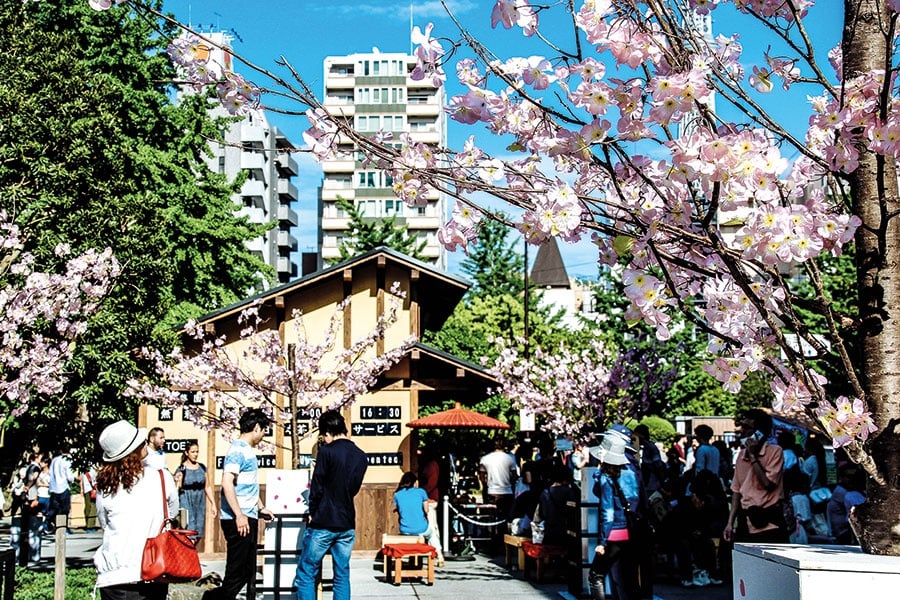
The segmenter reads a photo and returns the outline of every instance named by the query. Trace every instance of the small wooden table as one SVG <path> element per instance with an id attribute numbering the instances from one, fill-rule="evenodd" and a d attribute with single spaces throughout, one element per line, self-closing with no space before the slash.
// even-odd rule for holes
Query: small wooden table
<path id="1" fill-rule="evenodd" d="M 393 584 L 399 586 L 404 576 L 411 577 L 426 577 L 427 585 L 434 585 L 434 561 L 437 555 L 437 550 L 427 544 L 387 544 L 381 549 L 388 564 L 388 572 L 385 579 L 390 581 L 391 570 L 393 570 Z M 417 568 L 408 567 L 404 569 L 404 558 L 424 559 L 426 563 L 422 564 Z"/>
<path id="2" fill-rule="evenodd" d="M 511 555 L 514 550 L 517 551 L 517 560 L 516 565 L 519 571 L 524 573 L 525 567 L 525 554 L 521 544 L 526 541 L 530 541 L 528 537 L 517 536 L 510 534 L 504 534 L 505 554 L 505 564 L 508 568 L 512 566 Z"/>

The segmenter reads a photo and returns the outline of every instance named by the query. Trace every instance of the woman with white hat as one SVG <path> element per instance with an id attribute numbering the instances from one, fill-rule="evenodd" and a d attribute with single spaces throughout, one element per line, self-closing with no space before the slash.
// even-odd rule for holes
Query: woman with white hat
<path id="1" fill-rule="evenodd" d="M 595 475 L 594 495 L 599 499 L 600 526 L 599 537 L 589 575 L 589 584 L 592 600 L 605 600 L 605 578 L 609 574 L 611 590 L 617 600 L 637 600 L 640 596 L 638 586 L 636 557 L 629 539 L 628 522 L 626 513 L 628 504 L 619 484 L 619 477 L 628 460 L 625 454 L 626 442 L 622 437 L 606 434 L 598 448 L 592 450 L 592 455 L 602 463 Z"/>
<path id="2" fill-rule="evenodd" d="M 147 453 L 147 430 L 122 420 L 106 427 L 98 439 L 103 450 L 103 464 L 96 475 L 97 502 L 97 517 L 103 530 L 103 543 L 93 557 L 98 574 L 97 585 L 102 600 L 164 600 L 169 592 L 167 584 L 145 582 L 141 580 L 141 562 L 146 539 L 158 535 L 164 520 L 163 499 L 165 495 L 169 515 L 177 515 L 179 509 L 177 488 L 170 473 L 165 470 L 145 469 L 143 460 Z M 164 495 L 159 473 L 164 477 Z"/>

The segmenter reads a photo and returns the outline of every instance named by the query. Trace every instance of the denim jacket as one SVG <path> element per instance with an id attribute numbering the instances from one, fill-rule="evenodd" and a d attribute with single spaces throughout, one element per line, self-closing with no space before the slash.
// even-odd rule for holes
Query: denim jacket
<path id="1" fill-rule="evenodd" d="M 598 469 L 594 475 L 595 483 L 593 489 L 594 495 L 599 499 L 600 507 L 600 532 L 598 544 L 606 546 L 611 531 L 615 529 L 627 529 L 627 523 L 624 509 L 611 477 Z"/>

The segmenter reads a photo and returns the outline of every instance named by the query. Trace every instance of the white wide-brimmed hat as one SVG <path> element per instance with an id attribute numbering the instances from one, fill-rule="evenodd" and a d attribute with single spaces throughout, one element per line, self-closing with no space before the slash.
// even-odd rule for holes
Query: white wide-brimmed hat
<path id="1" fill-rule="evenodd" d="M 104 462 L 115 462 L 125 457 L 147 441 L 147 428 L 137 428 L 126 420 L 121 420 L 106 427 L 99 437 L 99 442 L 104 451 L 102 458 Z"/>
<path id="2" fill-rule="evenodd" d="M 628 459 L 625 455 L 626 445 L 625 441 L 619 436 L 606 434 L 603 438 L 599 446 L 590 449 L 591 456 L 602 463 L 612 465 L 624 465 L 628 464 Z"/>

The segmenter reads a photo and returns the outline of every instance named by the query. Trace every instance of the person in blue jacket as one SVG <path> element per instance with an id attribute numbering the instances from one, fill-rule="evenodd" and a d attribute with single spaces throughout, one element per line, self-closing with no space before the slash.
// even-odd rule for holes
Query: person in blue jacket
<path id="1" fill-rule="evenodd" d="M 626 442 L 618 436 L 605 435 L 595 455 L 600 461 L 600 468 L 596 471 L 593 492 L 600 501 L 600 527 L 599 538 L 589 575 L 589 584 L 592 600 L 605 600 L 605 577 L 609 576 L 611 590 L 617 600 L 637 600 L 640 596 L 638 584 L 636 556 L 630 538 L 626 513 L 629 503 L 619 483 L 623 468 L 629 463 L 625 453 Z"/>

